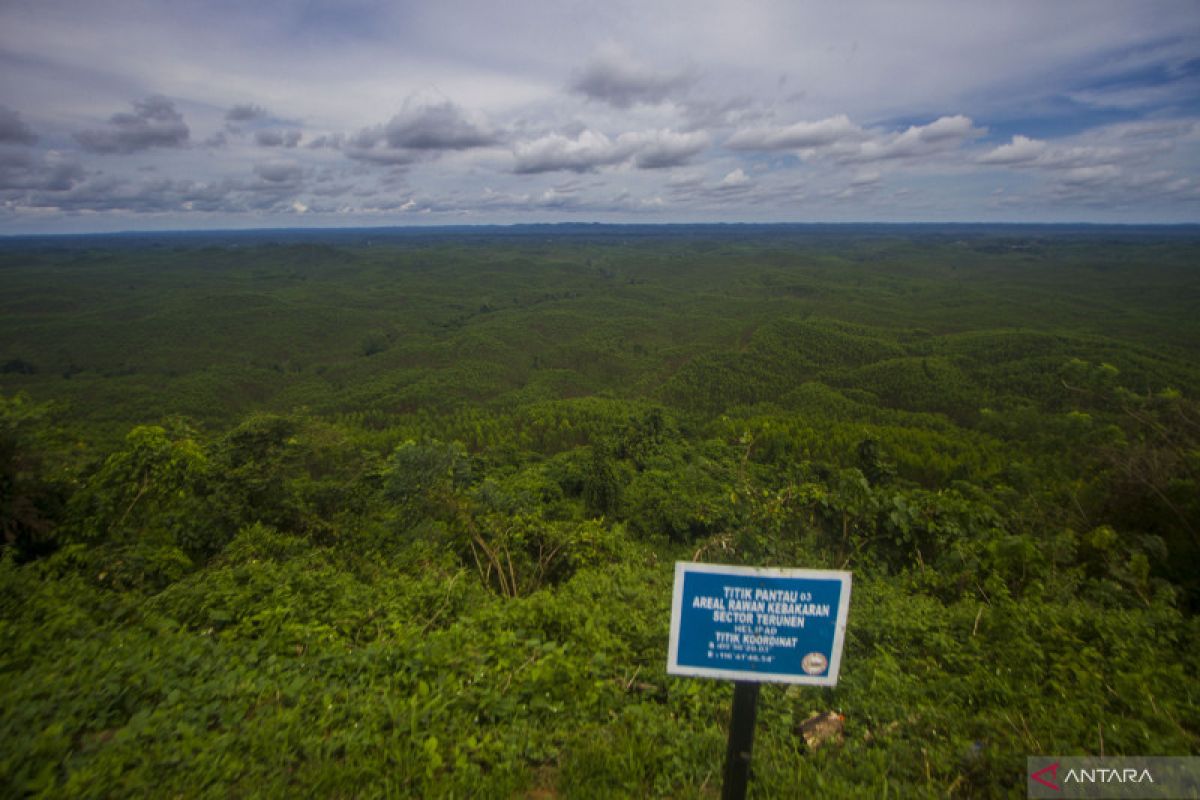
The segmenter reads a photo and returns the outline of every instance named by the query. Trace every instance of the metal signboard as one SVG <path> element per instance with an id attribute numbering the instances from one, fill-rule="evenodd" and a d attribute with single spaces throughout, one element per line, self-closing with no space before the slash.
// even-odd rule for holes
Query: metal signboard
<path id="1" fill-rule="evenodd" d="M 837 684 L 851 590 L 851 573 L 842 571 L 799 569 L 759 568 L 685 562 L 676 562 L 667 672 L 671 674 L 747 682 L 774 682 L 826 686 Z"/>

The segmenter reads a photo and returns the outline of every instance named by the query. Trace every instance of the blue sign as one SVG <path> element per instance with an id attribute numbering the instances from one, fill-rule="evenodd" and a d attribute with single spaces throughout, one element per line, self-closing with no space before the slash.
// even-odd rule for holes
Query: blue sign
<path id="1" fill-rule="evenodd" d="M 671 674 L 755 682 L 779 682 L 826 686 L 837 684 L 851 588 L 850 572 L 826 570 L 760 568 L 676 562 L 667 672 Z"/>

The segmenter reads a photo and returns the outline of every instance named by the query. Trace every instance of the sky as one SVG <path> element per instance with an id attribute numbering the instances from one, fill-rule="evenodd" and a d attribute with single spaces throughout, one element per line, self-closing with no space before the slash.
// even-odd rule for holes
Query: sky
<path id="1" fill-rule="evenodd" d="M 221 228 L 606 222 L 1023 222 L 1200 223 L 1200 2 L 1094 1 L 712 2 L 470 0 L 414 3 L 367 0 L 87 0 L 0 0 L 0 234 Z"/>

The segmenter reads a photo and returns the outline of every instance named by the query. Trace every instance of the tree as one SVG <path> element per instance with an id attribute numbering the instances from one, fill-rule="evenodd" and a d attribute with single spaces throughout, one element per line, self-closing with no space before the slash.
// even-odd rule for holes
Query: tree
<path id="1" fill-rule="evenodd" d="M 613 514 L 620 505 L 621 487 L 607 453 L 607 448 L 600 443 L 592 446 L 592 456 L 585 473 L 583 491 L 583 497 L 586 511 L 590 516 L 595 517 Z"/>
<path id="2" fill-rule="evenodd" d="M 61 514 L 65 493 L 62 487 L 47 476 L 42 449 L 45 444 L 44 421 L 50 410 L 48 405 L 35 404 L 22 394 L 11 398 L 0 397 L 0 534 L 4 546 L 15 548 L 22 557 L 42 556 L 53 549 L 53 531 Z"/>

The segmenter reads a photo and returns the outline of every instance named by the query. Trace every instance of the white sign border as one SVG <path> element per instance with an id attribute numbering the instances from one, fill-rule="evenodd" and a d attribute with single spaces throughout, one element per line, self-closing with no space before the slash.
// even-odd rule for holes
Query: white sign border
<path id="1" fill-rule="evenodd" d="M 849 571 L 791 568 L 754 567 L 678 561 L 675 564 L 675 581 L 673 591 L 667 671 L 673 675 L 763 683 L 771 682 L 832 687 L 836 685 L 839 673 L 850 600 L 852 575 Z M 709 573 L 758 577 L 824 580 L 836 580 L 841 583 L 838 610 L 829 668 L 825 677 L 782 673 L 770 673 L 679 665 L 678 652 L 683 592 L 683 577 L 687 572 Z"/>

